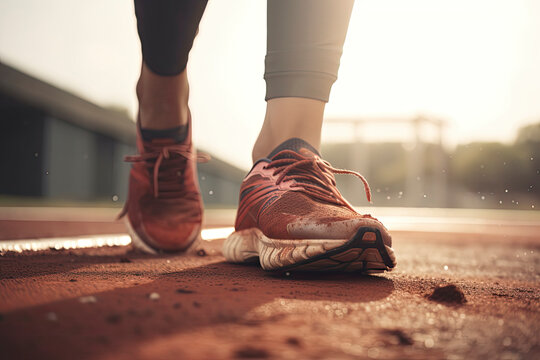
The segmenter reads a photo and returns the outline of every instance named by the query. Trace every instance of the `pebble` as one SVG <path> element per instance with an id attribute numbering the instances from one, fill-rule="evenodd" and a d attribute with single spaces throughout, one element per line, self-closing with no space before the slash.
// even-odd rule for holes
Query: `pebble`
<path id="1" fill-rule="evenodd" d="M 266 349 L 262 348 L 258 348 L 250 346 L 246 346 L 235 350 L 235 357 L 241 359 L 262 359 L 269 358 L 270 354 Z"/>
<path id="2" fill-rule="evenodd" d="M 180 288 L 176 290 L 177 293 L 184 294 L 190 294 L 195 292 L 192 290 Z"/>
<path id="3" fill-rule="evenodd" d="M 428 299 L 434 301 L 444 303 L 452 304 L 456 304 L 460 305 L 466 303 L 467 301 L 463 292 L 460 288 L 452 284 L 448 284 L 450 285 L 436 287 L 433 291 L 428 297 Z"/>

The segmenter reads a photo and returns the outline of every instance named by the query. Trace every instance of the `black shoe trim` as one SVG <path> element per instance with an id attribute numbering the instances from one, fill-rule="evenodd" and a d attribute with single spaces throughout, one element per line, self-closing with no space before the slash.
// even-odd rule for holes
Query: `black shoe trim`
<path id="1" fill-rule="evenodd" d="M 345 251 L 355 248 L 363 249 L 364 250 L 374 248 L 372 249 L 377 249 L 383 260 L 388 270 L 395 267 L 396 263 L 392 261 L 386 249 L 379 229 L 371 227 L 361 227 L 351 239 L 344 244 L 336 248 L 330 250 L 322 254 L 317 255 L 311 258 L 280 268 L 271 270 L 271 271 L 282 272 L 291 271 L 311 263 L 321 260 L 328 259 Z M 375 233 L 376 237 L 375 241 L 367 241 L 363 240 L 364 234 L 367 232 Z M 366 262 L 364 262 L 362 271 L 366 272 Z M 305 270 L 298 269 L 298 271 L 303 271 Z M 333 261 L 337 260 L 331 259 Z"/>

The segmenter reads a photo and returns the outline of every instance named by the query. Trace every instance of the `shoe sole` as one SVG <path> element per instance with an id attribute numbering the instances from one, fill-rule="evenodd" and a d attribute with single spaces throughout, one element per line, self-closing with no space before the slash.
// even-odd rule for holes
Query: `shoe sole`
<path id="1" fill-rule="evenodd" d="M 261 267 L 265 270 L 274 271 L 328 271 L 361 272 L 369 274 L 390 271 L 396 266 L 396 258 L 392 248 L 384 244 L 379 229 L 371 227 L 360 227 L 351 239 L 302 239 L 294 240 L 272 239 L 267 237 L 257 228 L 243 230 L 232 233 L 226 240 L 223 246 L 223 254 L 228 261 L 236 263 L 260 262 Z"/>
<path id="2" fill-rule="evenodd" d="M 154 248 L 150 246 L 140 238 L 133 228 L 127 216 L 123 219 L 126 226 L 127 231 L 131 238 L 131 243 L 135 249 L 145 253 L 150 254 L 156 255 L 165 253 L 186 252 L 196 244 L 200 243 L 201 239 L 200 231 L 198 231 L 198 234 L 193 241 L 191 241 L 190 245 L 183 250 L 173 251 L 159 250 Z"/>

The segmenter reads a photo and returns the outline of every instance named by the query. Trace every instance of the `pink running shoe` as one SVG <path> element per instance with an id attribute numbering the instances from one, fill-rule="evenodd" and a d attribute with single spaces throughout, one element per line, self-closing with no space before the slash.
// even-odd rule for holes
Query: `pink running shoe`
<path id="1" fill-rule="evenodd" d="M 395 268 L 396 260 L 391 244 L 391 236 L 381 222 L 369 215 L 361 215 L 346 201 L 337 189 L 334 174 L 353 174 L 363 182 L 368 201 L 372 198 L 369 185 L 361 175 L 353 171 L 337 169 L 322 159 L 316 149 L 301 139 L 294 138 L 286 141 L 276 148 L 268 157 L 258 160 L 242 183 L 234 233 L 227 238 L 222 249 L 227 261 L 239 263 L 259 261 L 263 269 L 279 271 L 299 270 L 304 271 L 361 271 L 367 273 L 381 272 Z"/>
<path id="2" fill-rule="evenodd" d="M 137 248 L 148 253 L 185 251 L 192 243 L 200 237 L 203 207 L 197 177 L 195 150 L 191 140 L 191 116 L 188 122 L 188 133 L 185 139 L 179 143 L 169 138 L 160 138 L 149 141 L 143 141 L 138 124 L 137 139 L 138 155 L 127 156 L 125 160 L 133 163 L 130 173 L 128 199 L 119 217 L 125 216 L 125 222 L 133 244 Z M 206 155 L 198 155 L 202 159 L 207 159 Z"/>

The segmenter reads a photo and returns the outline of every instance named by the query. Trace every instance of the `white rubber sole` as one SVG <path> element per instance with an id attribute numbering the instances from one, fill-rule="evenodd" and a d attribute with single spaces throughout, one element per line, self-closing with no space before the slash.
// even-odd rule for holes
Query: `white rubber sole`
<path id="1" fill-rule="evenodd" d="M 393 270 L 396 264 L 396 259 L 393 249 L 383 243 L 382 237 L 378 229 L 370 227 L 360 227 L 351 239 L 301 239 L 293 240 L 273 239 L 266 237 L 258 228 L 253 228 L 234 232 L 226 240 L 223 246 L 223 254 L 228 261 L 236 263 L 243 263 L 259 261 L 262 268 L 266 270 L 277 271 L 344 271 L 348 272 L 359 271 L 366 273 L 375 273 Z"/>
<path id="2" fill-rule="evenodd" d="M 131 238 L 132 246 L 137 250 L 149 254 L 157 255 L 161 253 L 167 253 L 171 251 L 164 251 L 158 250 L 150 246 L 140 238 L 131 225 L 130 221 L 126 215 L 123 220 L 126 226 L 127 231 Z M 191 248 L 192 250 L 196 245 L 200 243 L 201 239 L 200 230 L 197 232 L 197 236 L 185 250 L 181 250 L 184 252 L 188 252 Z"/>

